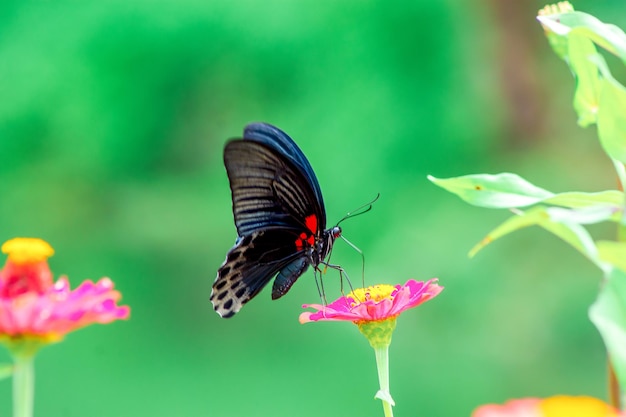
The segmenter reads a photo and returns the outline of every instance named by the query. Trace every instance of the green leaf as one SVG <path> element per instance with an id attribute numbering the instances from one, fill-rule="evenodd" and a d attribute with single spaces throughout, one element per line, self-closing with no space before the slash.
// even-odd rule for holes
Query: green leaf
<path id="1" fill-rule="evenodd" d="M 598 45 L 616 56 L 626 63 L 626 36 L 621 29 L 614 25 L 602 23 L 597 19 L 590 15 L 586 15 L 594 19 L 589 21 L 590 25 L 574 28 L 572 31 L 588 37 Z"/>
<path id="2" fill-rule="evenodd" d="M 626 382 L 626 342 L 626 273 L 618 269 L 612 269 L 602 288 L 598 297 L 589 310 L 589 317 L 600 333 L 606 347 L 620 386 L 625 386 Z"/>
<path id="3" fill-rule="evenodd" d="M 469 175 L 445 179 L 439 179 L 429 175 L 428 179 L 437 185 L 457 195 L 468 203 L 478 206 L 492 208 L 502 208 L 523 207 L 538 203 L 547 198 L 555 196 L 554 194 L 544 189 L 535 186 L 518 175 L 510 173 L 501 173 L 496 175 L 484 174 Z"/>
<path id="4" fill-rule="evenodd" d="M 553 37 L 557 39 L 550 39 L 550 44 L 560 46 L 561 50 L 554 48 L 558 55 L 564 58 L 562 51 L 564 41 L 562 38 L 568 37 L 573 31 L 588 38 L 598 45 L 617 56 L 626 63 L 626 34 L 620 29 L 613 25 L 604 23 L 593 16 L 586 13 L 573 11 L 569 12 L 538 16 L 537 18 L 546 30 L 548 38 Z"/>
<path id="5" fill-rule="evenodd" d="M 437 185 L 457 195 L 468 203 L 478 206 L 492 208 L 515 208 L 528 206 L 539 203 L 543 203 L 572 208 L 580 208 L 598 205 L 607 205 L 614 206 L 615 210 L 620 209 L 624 202 L 624 192 L 613 190 L 592 193 L 578 192 L 568 192 L 557 194 L 552 193 L 544 189 L 537 187 L 515 174 L 507 173 L 495 174 L 497 175 L 479 174 L 442 179 L 428 175 L 428 179 Z"/>
<path id="6" fill-rule="evenodd" d="M 618 268 L 626 273 L 626 242 L 608 241 L 603 240 L 596 242 L 600 259 L 616 268 Z"/>
<path id="7" fill-rule="evenodd" d="M 570 67 L 575 74 L 577 83 L 573 105 L 578 115 L 578 122 L 580 126 L 585 127 L 596 122 L 598 106 L 599 85 L 598 68 L 593 62 L 589 60 L 589 56 L 596 55 L 597 51 L 592 41 L 585 36 L 572 32 L 569 37 L 568 48 L 568 59 Z"/>
<path id="8" fill-rule="evenodd" d="M 624 193 L 616 190 L 608 190 L 606 191 L 592 193 L 576 192 L 568 192 L 557 194 L 552 197 L 547 198 L 542 201 L 543 203 L 572 208 L 579 208 L 586 207 L 598 204 L 605 205 L 611 205 L 621 209 L 624 203 Z"/>
<path id="9" fill-rule="evenodd" d="M 622 208 L 610 205 L 594 205 L 576 209 L 570 209 L 558 207 L 550 207 L 546 209 L 546 211 L 550 217 L 551 221 L 560 223 L 593 224 L 605 221 L 612 221 L 619 222 L 621 219 Z"/>
<path id="10" fill-rule="evenodd" d="M 597 55 L 592 60 L 601 72 L 599 104 L 597 119 L 599 139 L 606 153 L 612 158 L 622 162 L 626 162 L 626 89 L 617 81 L 612 76 L 604 60 L 601 56 Z"/>
<path id="11" fill-rule="evenodd" d="M 568 243 L 602 269 L 607 267 L 599 260 L 596 247 L 591 237 L 585 228 L 580 225 L 568 220 L 563 213 L 564 209 L 540 207 L 540 206 L 528 210 L 508 219 L 490 233 L 470 251 L 469 256 L 472 257 L 480 250 L 493 241 L 514 231 L 530 226 L 537 225 L 551 232 Z M 557 217 L 557 220 L 552 219 L 553 216 Z M 556 213 L 553 209 L 557 209 Z"/>

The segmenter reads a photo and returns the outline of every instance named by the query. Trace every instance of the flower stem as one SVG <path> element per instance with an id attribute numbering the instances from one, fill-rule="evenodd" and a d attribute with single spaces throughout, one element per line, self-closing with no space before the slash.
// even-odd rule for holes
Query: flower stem
<path id="1" fill-rule="evenodd" d="M 623 390 L 624 387 L 621 387 L 610 358 L 607 355 L 608 371 L 609 380 L 608 383 L 609 397 L 612 406 L 618 410 L 623 411 L 623 407 L 626 401 L 626 394 Z M 611 158 L 617 173 L 618 179 L 618 189 L 622 191 L 626 188 L 626 168 L 622 162 L 615 159 Z M 617 237 L 617 241 L 622 242 L 626 242 L 626 228 L 623 222 L 618 223 Z M 608 278 L 608 272 L 605 272 L 605 283 Z M 622 215 L 622 221 L 624 216 Z"/>
<path id="2" fill-rule="evenodd" d="M 614 165 L 619 180 L 618 189 L 623 190 L 626 186 L 626 169 L 623 163 L 620 161 L 613 159 L 611 159 Z"/>
<path id="3" fill-rule="evenodd" d="M 621 397 L 620 393 L 619 384 L 612 365 L 609 359 L 607 359 L 608 369 L 608 384 L 610 404 L 616 409 L 621 410 Z"/>
<path id="4" fill-rule="evenodd" d="M 33 417 L 34 384 L 34 355 L 14 355 L 13 388 L 13 417 Z"/>
<path id="5" fill-rule="evenodd" d="M 389 358 L 388 351 L 389 345 L 384 346 L 378 346 L 374 348 L 376 357 L 379 383 L 380 388 L 375 397 L 382 400 L 384 413 L 384 417 L 393 417 L 392 407 L 395 403 L 392 398 L 389 389 Z"/>

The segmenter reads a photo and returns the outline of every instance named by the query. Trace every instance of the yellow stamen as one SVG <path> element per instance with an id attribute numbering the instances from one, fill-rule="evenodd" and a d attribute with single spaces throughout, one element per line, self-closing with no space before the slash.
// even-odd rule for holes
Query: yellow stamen
<path id="1" fill-rule="evenodd" d="M 14 264 L 23 264 L 34 263 L 44 261 L 54 254 L 54 250 L 48 243 L 41 239 L 37 238 L 15 238 L 5 242 L 1 248 L 2 252 L 8 255 L 8 257 Z"/>
<path id="2" fill-rule="evenodd" d="M 356 289 L 349 294 L 348 293 L 348 297 L 356 301 L 353 305 L 370 300 L 377 302 L 379 302 L 385 299 L 394 299 L 391 295 L 396 289 L 394 286 L 386 284 L 379 284 L 369 287 Z"/>

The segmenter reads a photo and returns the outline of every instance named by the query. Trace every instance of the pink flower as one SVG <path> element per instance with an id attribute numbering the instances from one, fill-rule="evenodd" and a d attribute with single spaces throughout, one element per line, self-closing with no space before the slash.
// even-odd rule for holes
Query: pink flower
<path id="1" fill-rule="evenodd" d="M 88 280 L 79 285 L 75 290 L 71 290 L 67 278 L 63 277 L 54 282 L 46 259 L 55 252 L 46 242 L 40 239 L 24 238 L 15 238 L 2 245 L 2 252 L 9 255 L 4 267 L 0 272 L 0 339 L 12 345 L 24 340 L 32 340 L 45 343 L 57 341 L 63 338 L 65 334 L 82 327 L 95 323 L 108 323 L 115 320 L 129 318 L 129 307 L 116 305 L 122 295 L 114 289 L 113 281 L 105 277 L 94 283 Z"/>
<path id="2" fill-rule="evenodd" d="M 381 284 L 357 290 L 325 306 L 317 304 L 305 304 L 302 308 L 315 308 L 318 312 L 305 312 L 300 315 L 300 322 L 304 323 L 316 321 L 352 321 L 356 323 L 370 321 L 380 321 L 394 318 L 404 311 L 417 306 L 437 296 L 444 288 L 438 285 L 438 279 L 434 278 L 426 282 L 408 280 L 405 285 L 392 286 L 387 284 Z"/>
<path id="3" fill-rule="evenodd" d="M 476 409 L 472 415 L 472 417 L 541 417 L 539 406 L 541 400 L 538 398 L 527 398 L 523 399 L 516 399 L 507 401 L 504 405 L 494 404 L 490 404 L 484 405 Z"/>
<path id="4" fill-rule="evenodd" d="M 502 405 L 491 404 L 480 406 L 473 412 L 472 417 L 619 417 L 623 415 L 609 405 L 598 399 L 586 396 L 567 396 L 561 395 L 550 397 L 545 399 L 531 398 L 511 400 Z"/>

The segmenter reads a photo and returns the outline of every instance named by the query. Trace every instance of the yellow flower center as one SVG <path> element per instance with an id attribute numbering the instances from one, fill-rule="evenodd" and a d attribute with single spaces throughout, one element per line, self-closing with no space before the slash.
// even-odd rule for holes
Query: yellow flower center
<path id="1" fill-rule="evenodd" d="M 48 243 L 41 239 L 37 238 L 15 238 L 5 242 L 1 248 L 2 252 L 8 255 L 8 257 L 14 264 L 21 265 L 45 261 L 54 254 L 54 250 Z"/>
<path id="2" fill-rule="evenodd" d="M 547 5 L 543 9 L 539 10 L 538 15 L 545 16 L 554 14 L 565 13 L 574 11 L 573 6 L 568 1 L 563 1 L 556 4 Z"/>
<path id="3" fill-rule="evenodd" d="M 541 401 L 540 406 L 543 416 L 550 417 L 618 417 L 618 413 L 607 404 L 600 400 L 595 398 L 583 396 L 578 397 L 566 396 L 554 396 Z"/>
<path id="4" fill-rule="evenodd" d="M 348 297 L 356 301 L 351 305 L 353 306 L 369 300 L 371 300 L 375 302 L 379 302 L 385 299 L 393 299 L 391 293 L 397 289 L 394 286 L 386 284 L 377 284 L 377 285 L 356 289 L 349 294 L 348 293 Z"/>

